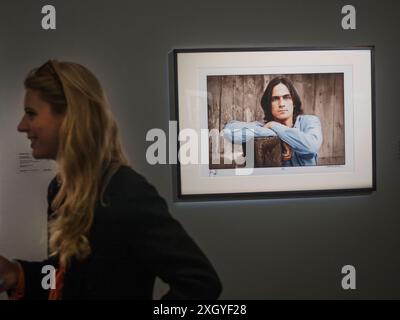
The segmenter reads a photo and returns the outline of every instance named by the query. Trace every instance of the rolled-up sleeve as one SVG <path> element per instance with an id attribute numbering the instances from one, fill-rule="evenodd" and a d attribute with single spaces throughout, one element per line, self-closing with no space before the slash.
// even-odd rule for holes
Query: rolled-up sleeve
<path id="1" fill-rule="evenodd" d="M 265 137 L 276 136 L 275 132 L 267 128 L 264 128 L 262 124 L 258 121 L 250 122 L 244 122 L 233 120 L 226 124 L 223 130 L 224 136 L 227 140 L 232 142 L 236 144 L 241 144 L 249 141 L 255 137 Z"/>

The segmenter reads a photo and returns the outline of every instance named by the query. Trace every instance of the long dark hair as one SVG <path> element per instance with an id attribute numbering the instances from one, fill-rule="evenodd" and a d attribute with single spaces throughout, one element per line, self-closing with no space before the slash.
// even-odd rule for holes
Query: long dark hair
<path id="1" fill-rule="evenodd" d="M 295 88 L 292 83 L 288 78 L 282 77 L 276 77 L 270 81 L 264 92 L 264 93 L 261 99 L 261 105 L 263 109 L 264 113 L 264 121 L 267 122 L 274 120 L 271 110 L 272 91 L 275 86 L 281 83 L 285 85 L 288 89 L 292 98 L 293 103 L 294 107 L 293 112 L 293 126 L 296 121 L 297 116 L 303 113 L 301 101 L 299 96 Z"/>

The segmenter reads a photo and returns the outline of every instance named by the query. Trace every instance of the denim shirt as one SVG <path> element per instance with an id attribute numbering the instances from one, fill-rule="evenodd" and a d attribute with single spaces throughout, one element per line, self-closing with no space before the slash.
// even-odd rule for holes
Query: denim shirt
<path id="1" fill-rule="evenodd" d="M 255 137 L 266 137 L 277 136 L 286 143 L 291 146 L 293 153 L 291 159 L 283 162 L 283 166 L 311 166 L 317 164 L 318 155 L 323 139 L 321 124 L 319 118 L 313 115 L 299 115 L 293 127 L 291 128 L 276 122 L 273 124 L 271 129 L 264 128 L 264 123 L 259 121 L 249 122 L 244 122 L 233 120 L 227 123 L 223 129 L 224 137 L 235 144 L 241 144 L 250 140 Z"/>

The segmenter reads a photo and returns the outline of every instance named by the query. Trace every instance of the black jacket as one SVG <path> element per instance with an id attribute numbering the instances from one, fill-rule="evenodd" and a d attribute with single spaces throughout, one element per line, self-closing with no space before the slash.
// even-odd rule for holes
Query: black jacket
<path id="1" fill-rule="evenodd" d="M 167 299 L 217 299 L 221 290 L 221 284 L 215 271 L 206 257 L 177 221 L 171 217 L 165 201 L 158 194 L 154 187 L 147 182 L 145 178 L 127 166 L 123 166 L 113 176 L 104 193 L 104 199 L 108 206 L 96 205 L 94 222 L 89 237 L 92 253 L 83 263 L 73 259 L 66 272 L 62 291 L 63 299 L 152 299 L 155 276 L 159 277 L 170 286 L 170 291 L 162 298 Z M 57 265 L 57 261 L 51 260 L 40 262 L 19 261 L 25 272 L 25 299 L 47 299 L 49 291 L 41 288 L 42 279 L 45 275 L 41 273 L 42 267 L 47 264 Z M 53 179 L 49 186 L 48 200 L 49 206 L 58 189 L 56 179 Z"/>

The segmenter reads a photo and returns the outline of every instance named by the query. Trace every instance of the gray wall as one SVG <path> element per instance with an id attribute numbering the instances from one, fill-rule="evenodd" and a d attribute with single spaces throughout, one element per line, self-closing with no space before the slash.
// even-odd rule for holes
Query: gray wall
<path id="1" fill-rule="evenodd" d="M 171 213 L 180 221 L 212 260 L 224 284 L 223 298 L 265 299 L 278 298 L 400 298 L 400 213 L 398 208 L 400 167 L 398 120 L 400 116 L 397 85 L 400 45 L 398 37 L 400 5 L 398 1 L 350 1 L 357 8 L 357 30 L 345 31 L 341 28 L 341 8 L 348 1 L 226 1 L 196 0 L 148 2 L 91 0 L 85 1 L 6 1 L 0 1 L 0 108 L 2 117 L 9 115 L 7 122 L 2 118 L 2 140 L 14 134 L 17 119 L 22 113 L 21 105 L 13 105 L 23 94 L 21 82 L 26 71 L 51 57 L 79 62 L 94 70 L 106 88 L 122 131 L 123 139 L 135 168 L 152 182 L 169 204 Z M 145 153 L 149 143 L 145 141 L 146 132 L 153 127 L 168 129 L 169 112 L 168 79 L 168 52 L 174 48 L 282 46 L 351 46 L 356 45 L 376 45 L 376 123 L 377 191 L 369 195 L 291 199 L 189 203 L 174 203 L 171 190 L 172 172 L 168 165 L 152 166 L 146 163 Z M 57 8 L 57 31 L 43 31 L 40 26 L 42 6 L 50 2 Z M 357 272 L 357 291 L 344 291 L 341 287 L 341 267 L 347 264 L 355 265 Z M 17 214 L 13 225 L 16 230 L 27 223 Z M 14 248 L 8 243 L 8 255 L 25 245 L 22 239 Z M 23 233 L 26 244 L 35 234 Z"/>

